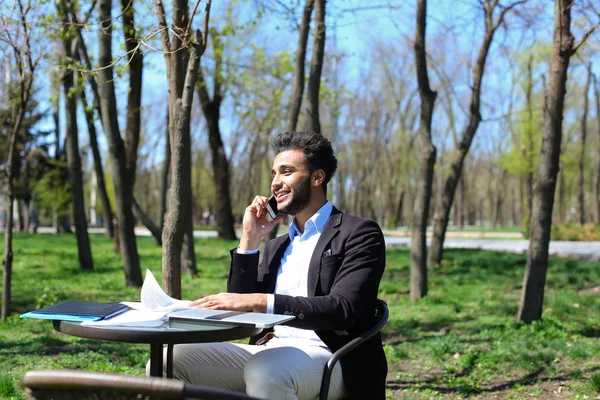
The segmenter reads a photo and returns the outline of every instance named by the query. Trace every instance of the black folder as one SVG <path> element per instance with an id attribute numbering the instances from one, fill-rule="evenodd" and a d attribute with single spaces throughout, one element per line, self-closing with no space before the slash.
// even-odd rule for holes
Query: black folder
<path id="1" fill-rule="evenodd" d="M 73 321 L 96 320 L 106 319 L 119 314 L 129 309 L 127 305 L 116 302 L 109 302 L 105 303 L 99 302 L 87 302 L 66 301 L 23 314 L 21 317 L 26 318 L 32 318 L 58 320 L 69 320 Z"/>

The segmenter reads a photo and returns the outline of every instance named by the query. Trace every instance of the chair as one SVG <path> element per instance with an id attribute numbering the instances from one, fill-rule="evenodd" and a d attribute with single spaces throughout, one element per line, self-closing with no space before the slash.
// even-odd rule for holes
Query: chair
<path id="1" fill-rule="evenodd" d="M 70 399 L 85 400 L 105 400 L 162 399 L 204 399 L 259 400 L 243 393 L 226 391 L 197 385 L 188 384 L 178 380 L 155 377 L 150 378 L 98 372 L 90 372 L 74 370 L 53 370 L 49 371 L 29 371 L 22 377 L 20 384 L 30 400 L 66 400 Z"/>
<path id="2" fill-rule="evenodd" d="M 387 322 L 389 316 L 389 312 L 386 302 L 380 299 L 377 299 L 375 312 L 378 319 L 375 325 L 360 336 L 352 340 L 335 352 L 327 363 L 324 368 L 322 380 L 319 397 L 319 400 L 326 400 L 329 392 L 330 382 L 332 372 L 335 366 L 340 359 L 354 349 L 371 338 L 380 331 Z"/>

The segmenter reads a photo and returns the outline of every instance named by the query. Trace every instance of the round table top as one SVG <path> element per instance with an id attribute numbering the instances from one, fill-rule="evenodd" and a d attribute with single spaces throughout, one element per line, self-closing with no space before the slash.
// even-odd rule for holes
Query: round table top
<path id="1" fill-rule="evenodd" d="M 53 325 L 55 330 L 68 335 L 84 338 L 133 343 L 162 344 L 217 342 L 248 338 L 261 332 L 262 328 L 229 326 L 225 325 L 205 324 L 194 322 L 166 321 L 159 327 L 108 326 L 82 325 L 78 322 L 73 322 L 54 320 Z"/>

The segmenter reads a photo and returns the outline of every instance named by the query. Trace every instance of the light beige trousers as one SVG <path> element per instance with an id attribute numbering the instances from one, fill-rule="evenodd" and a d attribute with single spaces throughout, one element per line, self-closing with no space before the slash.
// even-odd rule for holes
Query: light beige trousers
<path id="1" fill-rule="evenodd" d="M 309 400 L 318 399 L 324 366 L 331 356 L 331 350 L 318 346 L 291 344 L 289 340 L 275 338 L 261 346 L 231 343 L 178 344 L 174 346 L 173 357 L 173 377 L 186 382 L 220 388 L 234 391 L 245 392 L 249 395 L 265 399 L 294 399 Z M 328 399 L 339 399 L 346 395 L 341 373 L 341 366 L 337 363 L 332 374 Z"/>

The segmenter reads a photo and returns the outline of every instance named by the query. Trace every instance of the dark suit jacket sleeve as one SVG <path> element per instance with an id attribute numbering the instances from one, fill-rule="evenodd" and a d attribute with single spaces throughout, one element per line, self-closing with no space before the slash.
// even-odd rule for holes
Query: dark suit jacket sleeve
<path id="1" fill-rule="evenodd" d="M 321 266 L 321 276 L 325 273 L 324 269 L 332 269 L 328 273 L 333 275 L 332 281 L 325 287 L 319 287 L 315 297 L 298 297 L 275 294 L 274 309 L 275 314 L 290 314 L 297 317 L 287 324 L 303 329 L 346 331 L 354 327 L 357 321 L 365 311 L 372 309 L 373 303 L 377 297 L 379 284 L 385 267 L 385 245 L 383 235 L 379 227 L 374 221 L 357 218 L 352 225 L 344 223 L 336 240 L 341 244 L 332 245 L 333 254 Z M 271 274 L 276 274 L 276 270 L 269 273 L 266 261 L 271 259 L 270 253 L 277 250 L 273 240 L 266 245 L 262 264 L 258 266 L 259 255 L 239 255 L 232 249 L 232 261 L 228 284 L 228 291 L 240 293 L 273 293 L 275 280 Z"/>
<path id="2" fill-rule="evenodd" d="M 227 291 L 234 293 L 267 293 L 268 291 L 265 285 L 258 280 L 258 275 L 259 253 L 251 254 L 237 254 L 237 248 L 231 249 L 231 262 L 227 285 Z"/>
<path id="3" fill-rule="evenodd" d="M 275 294 L 274 312 L 278 314 L 288 313 L 297 316 L 288 325 L 317 331 L 322 330 L 346 331 L 355 327 L 357 320 L 368 310 L 372 310 L 373 302 L 377 297 L 379 284 L 385 267 L 385 245 L 383 235 L 379 227 L 374 221 L 359 218 L 358 222 L 348 235 L 340 232 L 341 239 L 345 239 L 340 253 L 333 253 L 335 264 L 329 265 L 322 264 L 321 268 L 333 268 L 337 271 L 330 288 L 320 288 L 329 292 L 325 295 L 312 297 L 297 297 Z"/>

